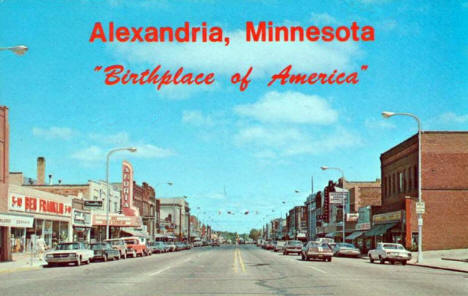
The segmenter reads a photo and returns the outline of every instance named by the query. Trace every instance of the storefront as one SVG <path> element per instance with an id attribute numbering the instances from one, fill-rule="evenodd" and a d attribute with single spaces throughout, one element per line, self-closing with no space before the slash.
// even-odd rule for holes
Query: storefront
<path id="1" fill-rule="evenodd" d="M 4 213 L 0 215 L 0 246 L 2 246 L 5 234 L 7 234 L 2 232 L 7 232 L 9 228 L 15 230 L 15 236 L 13 236 L 13 231 L 10 237 L 10 247 L 13 252 L 25 252 L 27 244 L 26 239 L 26 230 L 32 228 L 34 219 L 32 216 L 26 215 L 12 214 Z M 0 250 L 0 253 L 2 253 L 7 250 Z M 23 231 L 17 231 L 21 229 Z"/>
<path id="2" fill-rule="evenodd" d="M 12 252 L 21 252 L 28 251 L 32 239 L 42 237 L 48 247 L 54 247 L 57 243 L 71 240 L 71 222 L 72 202 L 68 197 L 40 191 L 17 185 L 10 184 L 8 196 L 8 207 L 9 213 L 23 213 L 31 216 L 34 220 L 32 226 L 27 228 L 23 227 L 10 227 L 10 245 Z"/>
<path id="3" fill-rule="evenodd" d="M 89 243 L 91 238 L 92 217 L 91 212 L 73 209 L 72 216 L 73 236 L 72 241 L 85 242 Z"/>
<path id="4" fill-rule="evenodd" d="M 404 226 L 404 210 L 396 211 L 374 215 L 372 219 L 373 223 L 373 227 L 364 234 L 364 236 L 372 241 L 372 247 L 374 247 L 380 242 L 399 243 L 403 243 L 405 235 Z"/>
<path id="5" fill-rule="evenodd" d="M 141 217 L 137 216 L 127 216 L 113 213 L 109 215 L 109 238 L 116 238 L 120 237 L 121 228 L 128 227 L 142 228 L 142 222 Z M 106 239 L 106 232 L 107 218 L 106 214 L 92 214 L 92 218 L 91 241 L 102 241 Z"/>
<path id="6" fill-rule="evenodd" d="M 355 226 L 355 231 L 346 237 L 346 240 L 351 241 L 356 247 L 360 249 L 361 253 L 365 254 L 369 250 L 372 248 L 372 237 L 365 237 L 365 233 L 371 229 L 371 209 L 370 205 L 365 207 L 358 208 L 358 213 L 357 222 Z"/>

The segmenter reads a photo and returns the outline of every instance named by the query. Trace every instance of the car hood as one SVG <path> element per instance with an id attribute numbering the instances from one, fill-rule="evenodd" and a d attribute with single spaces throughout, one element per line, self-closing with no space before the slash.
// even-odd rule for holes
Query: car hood
<path id="1" fill-rule="evenodd" d="M 52 250 L 45 253 L 48 254 L 60 254 L 71 253 L 75 253 L 79 251 L 86 251 L 83 249 L 80 249 L 76 250 Z"/>

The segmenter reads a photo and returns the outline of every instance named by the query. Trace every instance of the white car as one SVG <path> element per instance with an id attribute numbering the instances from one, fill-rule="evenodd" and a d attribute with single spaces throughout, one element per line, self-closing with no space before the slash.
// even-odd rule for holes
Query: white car
<path id="1" fill-rule="evenodd" d="M 391 243 L 378 243 L 376 249 L 370 250 L 368 254 L 371 264 L 375 260 L 379 260 L 381 265 L 388 261 L 392 264 L 396 262 L 401 262 L 404 266 L 411 258 L 411 253 L 404 248 L 401 244 Z"/>
<path id="2" fill-rule="evenodd" d="M 54 266 L 56 265 L 73 263 L 77 266 L 81 265 L 81 263 L 89 264 L 94 255 L 94 251 L 88 248 L 87 244 L 80 242 L 72 242 L 70 243 L 60 243 L 52 250 L 45 253 L 45 261 L 48 263 L 47 266 Z"/>

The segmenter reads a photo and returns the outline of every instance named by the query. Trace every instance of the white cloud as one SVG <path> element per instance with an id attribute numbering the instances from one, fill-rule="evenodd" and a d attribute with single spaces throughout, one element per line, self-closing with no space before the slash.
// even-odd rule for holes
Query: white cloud
<path id="1" fill-rule="evenodd" d="M 57 139 L 68 140 L 72 139 L 72 138 L 75 133 L 72 129 L 65 127 L 51 127 L 47 129 L 40 128 L 36 127 L 35 126 L 32 130 L 33 135 L 38 137 L 42 137 L 48 140 Z"/>
<path id="2" fill-rule="evenodd" d="M 292 142 L 296 142 L 301 140 L 302 134 L 299 130 L 295 129 L 287 128 L 269 128 L 261 126 L 254 126 L 241 129 L 234 137 L 235 143 L 239 145 L 254 145 L 272 147 L 283 147 L 287 145 Z"/>
<path id="3" fill-rule="evenodd" d="M 439 117 L 439 120 L 445 123 L 464 123 L 468 122 L 468 114 L 464 115 L 458 115 L 452 112 L 448 112 L 443 114 L 442 113 Z"/>
<path id="4" fill-rule="evenodd" d="M 312 13 L 311 18 L 311 22 L 316 25 L 333 25 L 338 23 L 338 21 L 332 16 L 327 13 Z"/>
<path id="5" fill-rule="evenodd" d="M 169 149 L 162 148 L 151 144 L 139 144 L 141 145 L 136 145 L 137 151 L 134 153 L 132 153 L 132 156 L 136 158 L 162 158 L 169 157 L 175 155 L 175 152 Z"/>
<path id="6" fill-rule="evenodd" d="M 119 132 L 115 134 L 99 134 L 93 133 L 89 134 L 89 138 L 94 141 L 100 143 L 104 144 L 119 145 L 124 145 L 128 143 L 129 143 L 129 137 L 128 133 L 124 132 Z"/>
<path id="7" fill-rule="evenodd" d="M 130 63 L 148 65 L 152 67 L 162 64 L 163 68 L 161 72 L 170 69 L 175 72 L 182 65 L 186 71 L 213 72 L 217 75 L 232 75 L 236 72 L 245 73 L 250 66 L 254 67 L 251 77 L 265 77 L 279 72 L 289 64 L 293 64 L 293 70 L 303 72 L 329 72 L 336 68 L 342 71 L 349 70 L 353 65 L 353 59 L 361 54 L 358 45 L 353 42 L 280 42 L 274 43 L 246 42 L 246 31 L 236 31 L 234 32 L 225 32 L 225 36 L 230 37 L 230 45 L 210 43 L 146 43 L 140 44 L 120 43 L 112 47 L 120 58 L 125 58 Z"/>
<path id="8" fill-rule="evenodd" d="M 327 101 L 319 96 L 315 95 L 308 95 L 298 92 L 294 92 L 290 91 L 281 93 L 273 91 L 267 93 L 255 103 L 236 106 L 234 110 L 239 115 L 253 118 L 262 122 L 277 123 L 319 124 L 323 125 L 330 124 L 336 121 L 338 116 L 337 111 L 333 110 Z"/>
<path id="9" fill-rule="evenodd" d="M 396 128 L 396 125 L 395 124 L 390 122 L 389 120 L 385 119 L 383 119 L 369 118 L 365 120 L 364 124 L 366 128 L 371 129 L 391 129 Z"/>
<path id="10" fill-rule="evenodd" d="M 72 158 L 83 162 L 86 163 L 105 162 L 105 152 L 99 147 L 93 145 L 87 148 L 85 148 L 76 152 L 71 156 Z"/>
<path id="11" fill-rule="evenodd" d="M 184 110 L 182 116 L 182 122 L 184 123 L 193 125 L 199 127 L 210 127 L 214 125 L 214 123 L 213 119 L 209 116 L 203 115 L 202 111 L 194 110 Z"/>

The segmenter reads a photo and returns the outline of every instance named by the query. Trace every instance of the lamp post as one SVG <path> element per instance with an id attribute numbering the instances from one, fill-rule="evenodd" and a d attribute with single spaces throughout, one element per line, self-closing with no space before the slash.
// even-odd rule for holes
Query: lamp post
<path id="1" fill-rule="evenodd" d="M 128 147 L 124 148 L 116 148 L 111 150 L 107 153 L 106 162 L 106 182 L 107 192 L 106 196 L 107 200 L 106 211 L 106 239 L 109 239 L 109 218 L 110 204 L 110 200 L 109 193 L 110 195 L 109 176 L 109 164 L 110 156 L 114 153 L 120 151 L 128 151 L 132 152 L 132 153 L 137 151 L 137 148 L 133 147 Z"/>
<path id="2" fill-rule="evenodd" d="M 28 49 L 28 47 L 23 45 L 17 45 L 19 46 L 5 47 L 0 47 L 0 51 L 4 51 L 6 50 L 11 51 L 16 54 L 19 55 L 24 55 Z"/>
<path id="3" fill-rule="evenodd" d="M 345 213 L 346 199 L 343 199 L 342 204 L 343 210 L 342 208 L 343 220 L 342 222 L 343 224 L 342 229 L 343 237 L 342 239 L 344 243 L 345 241 Z M 344 186 L 345 178 L 343 170 L 339 168 L 333 167 L 322 166 L 321 169 L 325 171 L 330 169 L 333 170 L 339 170 L 337 171 L 341 172 L 343 185 L 343 190 L 344 188 Z"/>
<path id="4" fill-rule="evenodd" d="M 422 164 L 421 160 L 422 146 L 421 138 L 422 132 L 420 119 L 416 115 L 409 113 L 398 113 L 385 111 L 381 113 L 384 118 L 389 118 L 393 116 L 407 116 L 412 118 L 416 120 L 418 128 L 418 202 L 422 204 L 422 176 L 421 171 Z M 423 261 L 422 248 L 422 237 L 423 233 L 422 232 L 423 220 L 422 213 L 417 213 L 418 217 L 418 257 L 417 262 L 420 263 Z"/>

